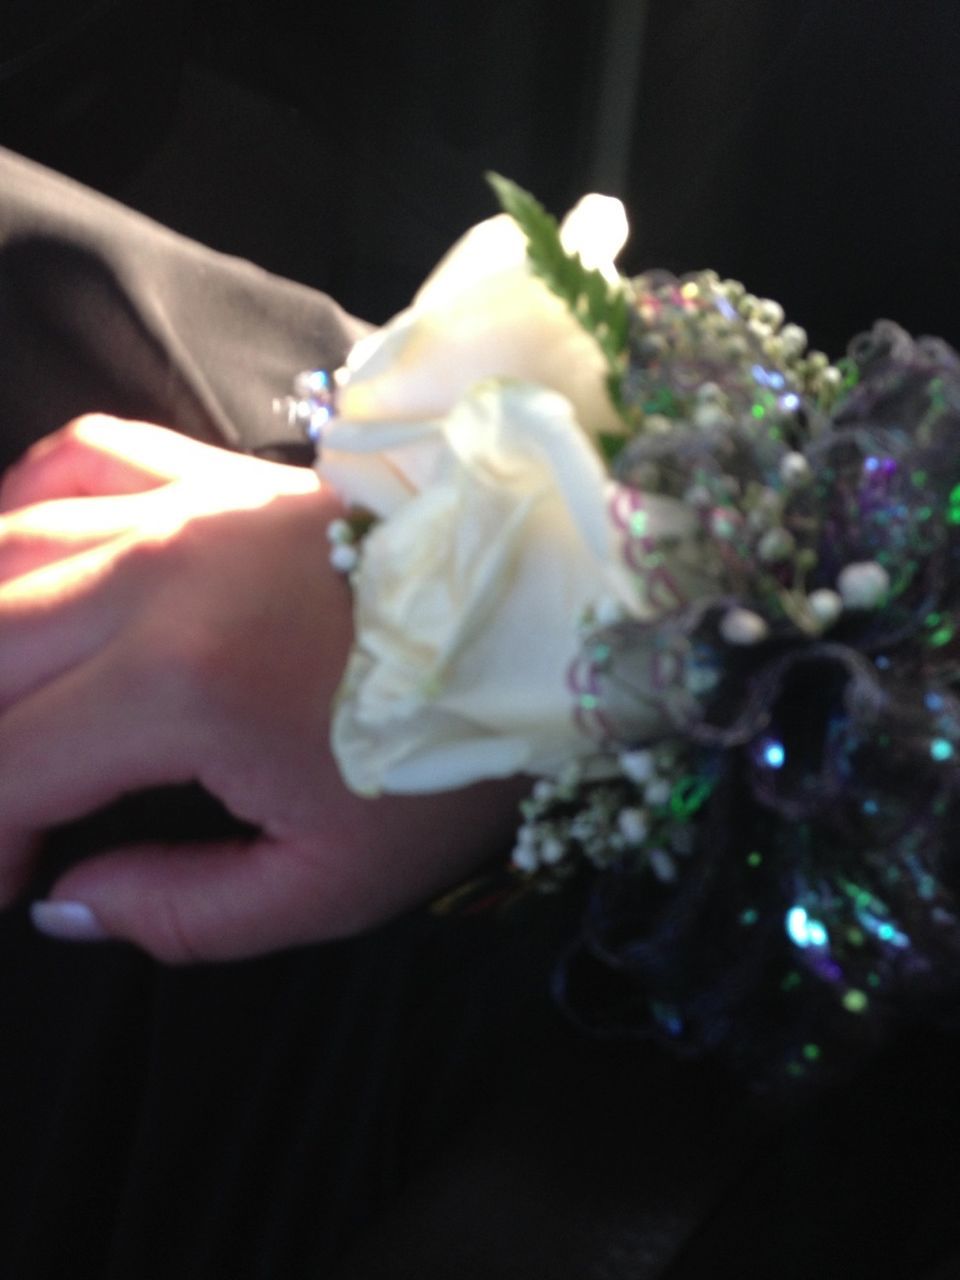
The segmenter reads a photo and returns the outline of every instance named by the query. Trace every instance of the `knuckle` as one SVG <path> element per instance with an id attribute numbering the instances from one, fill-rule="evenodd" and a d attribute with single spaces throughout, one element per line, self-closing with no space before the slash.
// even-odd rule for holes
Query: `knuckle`
<path id="1" fill-rule="evenodd" d="M 136 536 L 118 547 L 112 563 L 112 575 L 121 584 L 128 583 L 156 598 L 163 588 L 164 583 L 174 580 L 182 568 L 181 559 L 173 540 L 156 533 L 140 529 Z"/>

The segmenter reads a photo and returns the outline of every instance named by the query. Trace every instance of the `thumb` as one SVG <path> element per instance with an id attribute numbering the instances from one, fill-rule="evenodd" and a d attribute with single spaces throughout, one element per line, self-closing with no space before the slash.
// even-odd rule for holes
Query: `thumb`
<path id="1" fill-rule="evenodd" d="M 365 922 L 353 919 L 358 895 L 328 881 L 298 846 L 262 839 L 251 841 L 237 839 L 216 844 L 138 845 L 96 855 L 72 867 L 54 884 L 47 898 L 31 906 L 33 924 L 46 935 L 72 941 L 120 940 L 134 943 L 158 960 L 172 964 L 235 959 L 350 932 Z"/>

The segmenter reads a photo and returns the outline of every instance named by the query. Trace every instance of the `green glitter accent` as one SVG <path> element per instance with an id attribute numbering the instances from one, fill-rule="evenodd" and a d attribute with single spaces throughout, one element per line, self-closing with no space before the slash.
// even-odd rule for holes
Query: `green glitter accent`
<path id="1" fill-rule="evenodd" d="M 766 414 L 766 410 L 762 405 L 754 404 L 751 411 L 754 418 L 759 420 L 764 418 Z"/>
<path id="2" fill-rule="evenodd" d="M 851 945 L 859 947 L 863 945 L 865 940 L 865 936 L 862 930 L 854 926 L 847 929 L 847 938 Z"/>
<path id="3" fill-rule="evenodd" d="M 763 855 L 758 851 L 753 851 L 746 857 L 747 865 L 752 868 L 757 868 L 763 863 Z"/>
<path id="4" fill-rule="evenodd" d="M 756 923 L 759 917 L 758 912 L 755 908 L 748 908 L 741 913 L 740 918 L 740 923 L 746 926 L 751 926 Z"/>
<path id="5" fill-rule="evenodd" d="M 960 484 L 957 484 L 951 491 L 948 500 L 947 517 L 947 522 L 954 525 L 960 525 Z"/>
<path id="6" fill-rule="evenodd" d="M 954 634 L 954 628 L 952 624 L 947 624 L 933 632 L 928 639 L 928 642 L 931 647 L 937 648 L 942 647 L 950 642 Z"/>
<path id="7" fill-rule="evenodd" d="M 928 506 L 923 506 L 916 511 L 917 519 L 921 521 L 929 520 L 933 514 L 932 508 Z"/>
<path id="8" fill-rule="evenodd" d="M 875 989 L 879 987 L 881 983 L 880 977 L 876 972 L 872 972 L 867 975 L 867 985 Z"/>
<path id="9" fill-rule="evenodd" d="M 586 268 L 578 254 L 568 253 L 563 247 L 557 222 L 531 195 L 515 184 L 495 173 L 488 173 L 487 178 L 504 210 L 513 218 L 525 235 L 527 243 L 527 259 L 532 270 L 558 296 L 566 303 L 572 315 L 595 340 L 606 357 L 610 373 L 608 387 L 616 403 L 619 389 L 622 358 L 627 349 L 630 323 L 630 311 L 625 293 L 620 287 L 610 285 L 600 271 Z"/>
<path id="10" fill-rule="evenodd" d="M 616 461 L 624 446 L 625 436 L 621 434 L 610 432 L 598 432 L 595 438 L 600 451 L 605 461 L 612 466 Z M 620 397 L 618 393 L 612 396 L 614 403 L 619 403 Z"/>
<path id="11" fill-rule="evenodd" d="M 849 1012 L 857 1014 L 862 1013 L 866 1010 L 869 1004 L 869 1000 L 867 996 L 864 992 L 857 989 L 850 989 L 845 994 L 842 1001 L 844 1008 Z"/>
<path id="12" fill-rule="evenodd" d="M 842 388 L 845 392 L 851 390 L 858 385 L 860 378 L 860 372 L 856 362 L 848 357 L 844 357 L 837 361 L 836 366 L 843 376 Z"/>
<path id="13" fill-rule="evenodd" d="M 788 992 L 795 990 L 802 984 L 802 980 L 801 975 L 795 970 L 791 970 L 784 978 L 781 983 L 781 990 Z"/>
<path id="14" fill-rule="evenodd" d="M 657 1022 L 671 1034 L 679 1034 L 683 1028 L 682 1020 L 676 1007 L 662 1002 L 652 1002 L 650 1008 Z"/>
<path id="15" fill-rule="evenodd" d="M 803 1046 L 802 1052 L 804 1057 L 807 1061 L 814 1062 L 820 1059 L 821 1053 L 820 1046 L 814 1043 L 809 1043 Z"/>
<path id="16" fill-rule="evenodd" d="M 794 1061 L 787 1064 L 786 1070 L 789 1075 L 794 1078 L 798 1078 L 803 1076 L 806 1074 L 806 1070 L 803 1065 Z"/>
<path id="17" fill-rule="evenodd" d="M 954 753 L 953 745 L 947 740 L 943 738 L 937 738 L 932 741 L 930 747 L 930 755 L 936 761 L 941 762 L 951 759 Z"/>
<path id="18" fill-rule="evenodd" d="M 670 809 L 674 816 L 683 819 L 690 817 L 698 811 L 709 796 L 713 788 L 713 783 L 705 779 L 694 776 L 683 779 L 677 783 L 672 792 L 670 799 Z"/>
<path id="19" fill-rule="evenodd" d="M 918 488 L 923 487 L 927 481 L 927 473 L 922 470 L 917 470 L 912 473 L 911 480 L 914 486 Z"/>
<path id="20" fill-rule="evenodd" d="M 599 700 L 595 695 L 589 694 L 583 694 L 580 699 L 580 704 L 583 709 L 588 710 L 595 710 L 599 704 Z"/>
<path id="21" fill-rule="evenodd" d="M 678 417 L 676 396 L 669 389 L 662 389 L 653 397 L 642 405 L 644 415 L 660 415 L 670 417 Z"/>
<path id="22" fill-rule="evenodd" d="M 942 614 L 935 612 L 931 612 L 924 618 L 924 625 L 931 629 L 938 627 L 942 620 Z"/>
<path id="23" fill-rule="evenodd" d="M 593 660 L 598 663 L 604 663 L 611 657 L 611 648 L 607 645 L 598 645 L 593 648 L 592 654 Z"/>
<path id="24" fill-rule="evenodd" d="M 646 532 L 649 521 L 649 514 L 645 511 L 637 511 L 630 517 L 630 528 L 632 533 L 636 536 L 643 536 Z"/>

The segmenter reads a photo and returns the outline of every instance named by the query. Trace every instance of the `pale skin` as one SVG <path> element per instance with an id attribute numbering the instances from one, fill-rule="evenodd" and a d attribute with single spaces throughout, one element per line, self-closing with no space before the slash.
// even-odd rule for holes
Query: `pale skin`
<path id="1" fill-rule="evenodd" d="M 359 798 L 344 788 L 328 746 L 329 712 L 352 639 L 349 587 L 330 565 L 326 526 L 343 511 L 336 494 L 311 471 L 230 454 L 155 426 L 94 416 L 79 419 L 33 447 L 0 483 L 0 906 L 23 894 L 49 828 L 89 814 L 128 792 L 171 783 L 198 782 L 259 833 L 254 839 L 167 847 L 157 844 L 108 851 L 71 867 L 52 887 L 51 901 L 83 904 L 106 936 L 131 941 L 167 963 L 234 958 L 360 931 L 456 883 L 509 841 L 519 792 L 515 784 L 487 784 L 435 796 Z"/>

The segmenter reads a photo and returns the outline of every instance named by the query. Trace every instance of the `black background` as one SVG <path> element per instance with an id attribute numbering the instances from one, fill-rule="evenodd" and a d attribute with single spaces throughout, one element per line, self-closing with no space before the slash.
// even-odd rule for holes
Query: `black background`
<path id="1" fill-rule="evenodd" d="M 288 0 L 21 0 L 0 15 L 0 139 L 106 188 L 196 236 L 332 291 L 349 306 L 377 320 L 400 306 L 452 238 L 493 206 L 480 174 L 492 166 L 528 186 L 559 214 L 585 190 L 600 185 L 627 199 L 635 232 L 624 265 L 688 270 L 709 265 L 743 278 L 754 292 L 778 298 L 832 355 L 879 314 L 960 341 L 955 304 L 958 255 L 960 84 L 960 22 L 950 0 L 655 0 L 600 4 L 592 0 L 493 0 L 468 6 L 421 0 L 361 0 L 339 5 Z"/>
<path id="2" fill-rule="evenodd" d="M 3 1133 L 0 1268 L 2 1280 L 200 1280 L 321 1276 L 512 1277 L 654 1276 L 705 1277 L 952 1277 L 959 1132 L 957 1048 L 941 1037 L 907 1037 L 851 1087 L 798 1116 L 760 1116 L 708 1069 L 676 1066 L 648 1050 L 580 1042 L 546 1003 L 547 965 L 566 922 L 550 907 L 539 921 L 502 932 L 411 916 L 370 937 L 245 964 L 169 972 L 120 948 L 76 949 L 35 940 L 21 914 L 0 930 Z M 957 306 L 960 157 L 960 25 L 954 0 L 653 0 L 628 14 L 615 4 L 495 0 L 467 7 L 410 0 L 305 5 L 288 0 L 9 0 L 0 12 L 0 140 L 102 188 L 201 240 L 332 292 L 354 311 L 379 320 L 400 306 L 454 236 L 493 207 L 481 173 L 491 166 L 527 185 L 558 213 L 594 185 L 625 196 L 635 224 L 626 267 L 716 268 L 779 300 L 832 355 L 878 314 L 960 342 Z"/>

